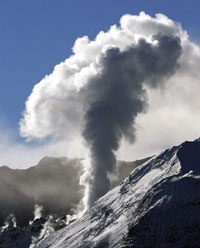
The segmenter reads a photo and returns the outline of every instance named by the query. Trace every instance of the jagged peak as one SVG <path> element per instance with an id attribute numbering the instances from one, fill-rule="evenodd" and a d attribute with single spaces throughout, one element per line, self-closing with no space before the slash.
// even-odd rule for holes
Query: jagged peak
<path id="1" fill-rule="evenodd" d="M 165 201 L 158 197 L 156 206 L 163 206 L 161 203 L 167 202 L 170 209 L 168 219 L 168 227 L 166 224 L 166 235 L 170 229 L 170 218 L 176 218 L 176 213 L 178 206 L 182 204 L 181 197 L 178 197 L 180 191 L 190 195 L 188 183 L 193 182 L 192 188 L 199 186 L 199 178 L 193 174 L 199 174 L 200 148 L 200 144 L 199 139 L 192 142 L 187 141 L 178 146 L 173 147 L 164 151 L 133 170 L 129 177 L 124 180 L 121 185 L 110 191 L 96 202 L 81 218 L 77 220 L 68 227 L 58 232 L 53 234 L 43 241 L 36 247 L 41 248 L 52 248 L 55 244 L 61 248 L 67 247 L 71 248 L 75 247 L 79 248 L 96 247 L 134 247 L 132 246 L 121 246 L 123 238 L 128 232 L 130 225 L 137 226 L 143 218 L 154 206 L 150 204 L 154 196 L 159 196 L 159 192 L 163 191 L 161 195 Z M 186 220 L 183 225 L 182 220 L 185 214 L 185 210 L 177 214 L 177 218 L 171 222 L 176 224 L 176 221 L 180 222 L 180 227 L 189 228 Z M 188 195 L 185 199 L 183 208 L 192 211 L 191 206 L 188 201 L 192 199 L 192 207 L 198 199 L 194 198 L 199 194 L 195 194 L 193 199 Z M 155 212 L 154 219 L 154 224 L 160 226 L 160 220 Z M 146 237 L 150 238 L 148 242 L 152 241 L 151 224 Z M 179 236 L 184 234 L 185 229 L 178 232 Z M 139 235 L 141 238 L 143 229 L 135 229 L 140 231 Z M 191 221 L 190 226 L 195 220 L 195 218 L 190 218 Z M 194 209 L 200 214 L 200 210 L 196 208 Z M 153 248 L 157 244 L 153 240 Z M 164 247 L 171 247 L 174 241 L 168 246 Z M 154 233 L 158 236 L 162 233 Z M 134 237 L 130 241 L 134 243 Z M 189 173 L 192 169 L 194 173 Z M 147 247 L 145 246 L 135 246 L 138 247 Z M 173 204 L 169 204 L 171 200 Z M 186 192 L 183 188 L 186 187 Z M 151 205 L 146 206 L 147 203 Z M 159 220 L 157 224 L 156 219 Z M 165 236 L 167 241 L 167 236 Z"/>

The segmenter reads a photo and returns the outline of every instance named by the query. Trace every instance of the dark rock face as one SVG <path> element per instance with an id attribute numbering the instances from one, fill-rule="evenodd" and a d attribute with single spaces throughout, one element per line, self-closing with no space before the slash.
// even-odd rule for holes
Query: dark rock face
<path id="1" fill-rule="evenodd" d="M 186 173 L 192 170 L 194 174 L 200 174 L 200 142 L 198 141 L 194 142 L 185 142 L 179 150 L 177 154 L 177 156 L 179 159 L 181 163 L 182 167 L 182 173 Z"/>
<path id="2" fill-rule="evenodd" d="M 144 201 L 140 206 L 143 211 L 145 210 L 146 214 L 137 220 L 137 223 L 133 222 L 126 237 L 125 238 L 121 247 L 126 248 L 136 247 L 139 248 L 150 248 L 152 247 L 156 248 L 187 247 L 195 248 L 200 247 L 200 183 L 199 179 L 191 178 L 183 178 L 178 181 L 174 181 L 174 177 L 173 179 L 168 179 L 151 189 L 147 194 Z M 151 208 L 152 206 L 156 207 Z"/>
<path id="3" fill-rule="evenodd" d="M 200 247 L 200 141 L 194 142 L 186 142 L 182 144 L 177 153 L 177 156 L 181 165 L 181 171 L 178 177 L 171 177 L 160 182 L 149 190 L 139 208 L 143 215 L 138 218 L 136 222 L 134 219 L 130 226 L 128 234 L 125 237 L 121 246 L 123 248 L 129 248 L 133 247 L 142 248 L 169 248 L 173 247 L 198 248 Z M 189 172 L 195 175 L 193 177 L 182 176 Z"/>

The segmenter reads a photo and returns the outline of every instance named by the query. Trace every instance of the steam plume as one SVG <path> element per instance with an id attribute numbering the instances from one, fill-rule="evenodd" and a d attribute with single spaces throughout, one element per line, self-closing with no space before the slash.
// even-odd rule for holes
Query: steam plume
<path id="1" fill-rule="evenodd" d="M 135 120 L 138 114 L 146 110 L 147 103 L 146 94 L 144 87 L 145 84 L 154 88 L 158 87 L 164 82 L 163 78 L 169 76 L 175 72 L 178 66 L 177 62 L 181 54 L 180 38 L 171 36 L 158 35 L 154 37 L 155 44 L 146 42 L 143 38 L 136 44 L 121 52 L 119 48 L 109 48 L 100 58 L 99 66 L 101 70 L 98 76 L 92 78 L 83 90 L 83 94 L 85 95 L 88 102 L 88 109 L 85 115 L 85 125 L 83 135 L 90 149 L 90 168 L 87 172 L 86 181 L 88 196 L 86 206 L 91 206 L 95 200 L 96 200 L 110 189 L 110 183 L 107 173 L 114 170 L 116 163 L 116 158 L 114 153 L 119 147 L 119 143 L 122 136 L 134 142 L 135 137 Z"/>
<path id="2" fill-rule="evenodd" d="M 15 214 L 10 214 L 6 219 L 4 223 L 0 228 L 0 232 L 2 232 L 6 229 L 10 227 L 16 228 L 17 226 L 16 219 L 14 215 Z"/>
<path id="3" fill-rule="evenodd" d="M 157 14 L 154 19 L 142 11 L 138 16 L 126 15 L 121 18 L 119 26 L 113 25 L 107 33 L 101 31 L 92 42 L 87 36 L 77 39 L 73 48 L 73 55 L 55 67 L 53 72 L 38 83 L 34 88 L 26 103 L 26 109 L 20 123 L 20 129 L 21 135 L 30 139 L 41 139 L 50 136 L 69 139 L 82 136 L 89 151 L 89 159 L 85 161 L 85 172 L 80 182 L 86 186 L 84 201 L 86 208 L 109 189 L 110 183 L 107 174 L 113 171 L 116 163 L 115 152 L 119 147 L 122 136 L 132 142 L 135 140 L 136 120 L 139 114 L 148 110 L 148 95 L 156 88 L 163 87 L 172 75 L 178 73 L 182 75 L 196 71 L 194 61 L 199 65 L 199 48 L 189 41 L 187 33 L 178 24 L 161 14 Z M 187 58 L 194 55 L 194 50 L 197 55 L 195 60 Z"/>

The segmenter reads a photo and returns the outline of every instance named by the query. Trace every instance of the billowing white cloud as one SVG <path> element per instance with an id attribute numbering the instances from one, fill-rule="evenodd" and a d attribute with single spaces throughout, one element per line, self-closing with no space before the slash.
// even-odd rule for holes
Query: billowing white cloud
<path id="1" fill-rule="evenodd" d="M 121 18 L 119 26 L 114 25 L 106 32 L 101 31 L 92 42 L 85 36 L 76 40 L 73 49 L 73 54 L 63 62 L 56 66 L 51 74 L 42 79 L 34 88 L 26 103 L 26 108 L 20 123 L 20 134 L 29 140 L 34 139 L 43 139 L 50 136 L 58 139 L 71 141 L 78 135 L 78 143 L 82 134 L 90 151 L 88 160 L 85 164 L 86 171 L 81 181 L 86 186 L 84 200 L 85 207 L 92 205 L 95 200 L 109 190 L 110 184 L 107 174 L 114 170 L 116 163 L 115 152 L 118 148 L 122 137 L 134 140 L 136 135 L 136 141 L 132 147 L 122 140 L 122 145 L 118 152 L 119 157 L 125 159 L 134 159 L 154 154 L 160 150 L 184 140 L 198 137 L 200 130 L 199 126 L 200 120 L 199 109 L 200 77 L 198 71 L 200 67 L 200 47 L 192 42 L 181 26 L 162 14 L 157 14 L 154 18 L 142 12 L 138 15 L 125 15 Z M 118 99 L 122 99 L 120 104 Z M 149 110 L 144 113 L 145 109 Z"/>
<path id="2" fill-rule="evenodd" d="M 90 78 L 99 73 L 99 57 L 110 47 L 119 47 L 122 52 L 132 44 L 136 44 L 139 39 L 142 38 L 152 43 L 152 35 L 159 33 L 166 35 L 175 35 L 180 37 L 183 50 L 180 62 L 180 67 L 176 74 L 168 80 L 165 91 L 159 90 L 155 91 L 148 89 L 149 103 L 149 111 L 145 115 L 141 114 L 137 120 L 137 139 L 134 145 L 130 145 L 124 142 L 118 153 L 120 157 L 132 159 L 154 153 L 168 146 L 186 139 L 192 139 L 196 137 L 200 134 L 199 124 L 200 122 L 199 107 L 200 79 L 198 71 L 200 67 L 200 48 L 190 40 L 186 31 L 182 29 L 181 25 L 174 22 L 164 15 L 158 13 L 154 18 L 142 12 L 138 15 L 126 15 L 122 16 L 119 26 L 113 24 L 107 32 L 100 31 L 94 40 L 90 41 L 87 36 L 76 39 L 73 49 L 73 54 L 63 62 L 56 66 L 51 74 L 43 78 L 34 88 L 26 103 L 26 107 L 23 117 L 20 122 L 20 132 L 22 136 L 31 139 L 42 139 L 48 136 L 60 137 L 66 140 L 70 140 L 79 133 L 80 135 L 82 128 L 84 111 L 80 91 L 88 82 Z"/>

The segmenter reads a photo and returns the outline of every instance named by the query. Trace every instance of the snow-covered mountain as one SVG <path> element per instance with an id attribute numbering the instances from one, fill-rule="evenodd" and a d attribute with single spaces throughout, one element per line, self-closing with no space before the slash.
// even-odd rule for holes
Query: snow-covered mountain
<path id="1" fill-rule="evenodd" d="M 44 157 L 37 165 L 26 169 L 11 169 L 6 166 L 0 167 L 0 248 L 26 248 L 33 247 L 37 242 L 53 232 L 62 228 L 75 219 L 74 210 L 81 200 L 83 196 L 83 188 L 79 185 L 80 177 L 83 171 L 81 159 L 70 159 L 63 157 L 58 158 Z M 110 175 L 112 188 L 116 185 L 129 175 L 132 170 L 148 159 L 148 158 L 132 162 L 118 161 L 116 171 Z"/>
<path id="2" fill-rule="evenodd" d="M 34 247 L 41 248 L 89 248 L 134 247 L 141 248 L 151 247 L 156 248 L 181 247 L 200 247 L 200 139 L 193 142 L 186 142 L 176 147 L 169 149 L 154 157 L 135 169 L 121 184 L 110 191 L 96 202 L 83 216 L 64 228 L 50 235 Z"/>

